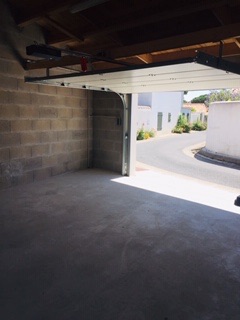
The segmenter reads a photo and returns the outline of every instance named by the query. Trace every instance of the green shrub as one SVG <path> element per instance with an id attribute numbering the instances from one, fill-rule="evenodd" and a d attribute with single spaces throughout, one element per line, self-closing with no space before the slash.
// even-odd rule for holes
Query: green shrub
<path id="1" fill-rule="evenodd" d="M 177 125 L 175 126 L 179 127 L 183 127 L 188 124 L 188 122 L 187 118 L 183 115 L 179 115 L 177 123 Z"/>
<path id="2" fill-rule="evenodd" d="M 145 136 L 145 133 L 143 129 L 140 129 L 137 133 L 137 140 L 144 140 Z"/>
<path id="3" fill-rule="evenodd" d="M 174 133 L 182 134 L 183 132 L 183 128 L 179 126 L 175 126 L 173 130 L 171 131 Z"/>
<path id="4" fill-rule="evenodd" d="M 144 130 L 144 128 L 142 128 L 138 130 L 137 133 L 137 140 L 143 140 L 155 137 L 156 133 L 157 132 L 153 129 L 149 130 Z"/>
<path id="5" fill-rule="evenodd" d="M 183 132 L 188 133 L 191 131 L 191 125 L 188 123 L 186 124 L 181 128 L 183 128 Z"/>
<path id="6" fill-rule="evenodd" d="M 152 128 L 149 132 L 148 131 L 149 135 L 151 138 L 155 137 L 156 133 L 157 132 L 153 129 Z"/>
<path id="7" fill-rule="evenodd" d="M 186 117 L 184 115 L 180 115 L 178 119 L 177 124 L 172 131 L 174 133 L 189 133 L 191 130 L 191 126 L 188 121 Z"/>
<path id="8" fill-rule="evenodd" d="M 207 129 L 207 124 L 202 122 L 199 120 L 198 120 L 192 124 L 192 130 L 197 131 L 202 131 Z"/>

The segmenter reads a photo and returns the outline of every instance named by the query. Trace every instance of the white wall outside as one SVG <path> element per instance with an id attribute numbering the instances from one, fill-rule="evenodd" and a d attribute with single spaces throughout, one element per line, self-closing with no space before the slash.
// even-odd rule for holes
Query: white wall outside
<path id="1" fill-rule="evenodd" d="M 181 109 L 181 113 L 187 117 L 189 121 L 191 121 L 190 118 L 191 120 L 192 111 L 188 108 L 182 107 Z"/>
<path id="2" fill-rule="evenodd" d="M 151 106 L 152 104 L 152 93 L 142 93 L 138 95 L 138 105 L 145 106 Z"/>
<path id="3" fill-rule="evenodd" d="M 139 94 L 138 100 L 137 123 L 137 129 L 141 128 L 144 123 L 144 129 L 153 129 L 157 130 L 158 113 L 162 112 L 163 116 L 162 121 L 162 129 L 159 133 L 170 133 L 176 124 L 178 118 L 180 114 L 183 101 L 183 92 L 155 92 L 153 93 L 149 93 Z M 170 117 L 171 119 L 169 123 L 169 113 L 172 115 Z M 140 106 L 146 106 L 144 108 Z"/>
<path id="4" fill-rule="evenodd" d="M 206 140 L 206 150 L 220 155 L 224 155 L 229 157 L 240 158 L 240 143 L 239 139 L 240 135 L 240 127 L 239 123 L 240 115 L 240 101 L 235 102 L 217 102 L 210 104 L 209 110 L 208 121 L 208 126 Z"/>
<path id="5" fill-rule="evenodd" d="M 206 114 L 202 112 L 194 112 L 196 111 L 192 112 L 189 108 L 182 107 L 181 109 L 181 113 L 185 115 L 190 123 L 191 123 L 195 122 L 199 120 L 200 121 L 205 122 L 207 121 Z"/>
<path id="6" fill-rule="evenodd" d="M 136 125 L 137 130 L 141 129 L 142 127 L 147 130 L 151 130 L 152 129 L 151 116 L 152 108 L 148 106 L 139 106 L 139 108 L 136 104 L 137 108 L 136 117 L 137 118 Z"/>

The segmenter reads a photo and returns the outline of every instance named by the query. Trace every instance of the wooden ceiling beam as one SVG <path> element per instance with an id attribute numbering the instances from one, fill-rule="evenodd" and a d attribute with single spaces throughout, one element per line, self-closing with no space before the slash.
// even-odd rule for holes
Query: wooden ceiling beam
<path id="1" fill-rule="evenodd" d="M 220 1 L 215 0 L 208 3 L 202 2 L 201 1 L 196 3 L 191 6 L 190 5 L 181 7 L 182 8 L 169 12 L 162 12 L 146 17 L 139 19 L 137 19 L 122 23 L 118 25 L 111 26 L 103 28 L 100 28 L 82 14 L 81 13 L 81 17 L 86 20 L 93 25 L 96 29 L 95 31 L 87 32 L 83 33 L 82 37 L 86 38 L 104 36 L 120 31 L 121 31 L 147 24 L 166 20 L 171 18 L 172 19 L 176 18 L 180 16 L 184 13 L 184 14 L 188 14 L 196 12 L 202 9 L 213 9 L 217 2 L 219 4 L 224 4 L 228 1 L 224 0 Z M 54 45 L 60 42 L 56 39 L 52 39 L 48 44 Z M 120 45 L 122 44 L 117 38 L 115 41 L 113 36 L 112 41 Z M 63 41 L 67 41 L 69 39 L 66 37 Z M 202 4 L 205 3 L 205 5 Z M 62 40 L 59 41 L 62 42 Z"/>
<path id="2" fill-rule="evenodd" d="M 194 57 L 196 55 L 196 51 L 200 51 L 217 57 L 219 56 L 219 43 L 215 43 L 215 44 L 203 46 L 198 48 L 194 48 L 192 47 L 188 49 L 183 48 L 178 50 L 173 50 L 169 52 L 166 51 L 152 56 L 153 58 L 153 62 L 159 62 L 172 60 L 176 60 L 190 57 Z M 236 44 L 234 43 L 230 43 L 228 44 L 224 44 L 222 58 L 226 58 L 238 55 L 240 56 L 240 51 Z"/>
<path id="3" fill-rule="evenodd" d="M 76 41 L 83 42 L 84 40 L 84 39 L 82 35 L 77 35 L 72 32 L 68 30 L 60 24 L 49 17 L 48 16 L 44 16 L 44 20 L 49 24 L 66 35 L 71 39 L 78 40 Z"/>
<path id="4" fill-rule="evenodd" d="M 42 9 L 42 10 L 38 8 L 40 7 L 34 6 L 34 11 L 31 12 L 21 16 L 19 13 L 16 13 L 16 22 L 18 26 L 23 27 L 24 27 L 38 21 L 38 20 L 47 15 L 50 15 L 54 13 L 58 13 L 66 10 L 75 2 L 73 1 L 63 0 L 65 1 L 58 1 L 53 3 L 49 2 L 48 8 Z"/>
<path id="5" fill-rule="evenodd" d="M 234 41 L 238 48 L 240 48 L 240 40 L 236 38 L 235 37 Z"/>
<path id="6" fill-rule="evenodd" d="M 153 62 L 153 58 L 151 54 L 144 54 L 140 55 L 137 55 L 137 58 L 146 64 L 152 63 Z"/>
<path id="7" fill-rule="evenodd" d="M 82 0 L 82 1 L 70 7 L 69 9 L 71 13 L 76 13 L 81 12 L 92 7 L 94 7 L 96 6 L 104 3 L 109 1 L 111 0 Z"/>
<path id="8" fill-rule="evenodd" d="M 162 11 L 150 16 L 146 16 L 136 19 L 132 19 L 123 23 L 116 25 L 116 24 L 103 28 L 99 28 L 95 31 L 84 33 L 84 37 L 99 36 L 126 30 L 145 25 L 155 23 L 160 21 L 164 21 L 174 19 L 180 17 L 184 15 L 191 14 L 198 12 L 202 10 L 213 10 L 216 6 L 216 4 L 222 6 L 229 2 L 226 0 L 213 0 L 215 1 L 210 1 L 206 3 L 206 1 L 195 1 L 192 5 L 188 4 L 184 6 L 184 5 L 171 11 Z"/>
<path id="9" fill-rule="evenodd" d="M 58 34 L 58 35 L 53 37 L 51 34 L 49 36 L 47 33 L 46 38 L 46 42 L 48 45 L 55 46 L 66 46 L 71 42 L 69 38 L 70 37 L 64 34 Z"/>
<path id="10" fill-rule="evenodd" d="M 231 22 L 231 14 L 230 10 L 227 6 L 223 6 L 221 7 L 214 7 L 212 11 L 215 16 L 221 24 L 222 25 L 230 24 Z"/>
<path id="11" fill-rule="evenodd" d="M 148 17 L 134 21 L 127 22 L 125 27 L 125 23 L 121 24 L 113 29 L 113 26 L 105 28 L 93 34 L 99 35 L 113 31 L 117 31 L 126 29 L 130 27 L 136 27 L 143 24 L 152 23 L 161 20 L 171 19 L 182 15 L 189 14 L 199 11 L 204 10 L 212 9 L 216 7 L 216 5 L 221 6 L 228 4 L 231 1 L 227 0 L 214 0 L 207 2 L 207 4 L 205 0 L 199 0 L 198 2 L 194 2 L 192 5 L 188 4 L 179 8 L 175 8 L 175 10 L 164 12 L 164 11 L 159 14 L 153 15 L 152 17 Z M 42 10 L 38 7 L 34 6 L 34 11 L 21 15 L 19 13 L 16 13 L 16 22 L 21 28 L 37 21 L 46 15 L 49 15 L 67 10 L 71 9 L 69 8 L 77 1 L 71 0 L 73 1 L 63 0 L 65 1 L 51 3 L 50 0 L 48 8 Z M 234 3 L 240 3 L 240 0 L 235 0 Z M 93 35 L 90 33 L 86 35 Z"/>
<path id="12" fill-rule="evenodd" d="M 177 35 L 175 36 L 161 39 L 145 42 L 127 46 L 115 48 L 106 51 L 107 56 L 111 57 L 113 59 L 134 56 L 143 54 L 156 52 L 171 49 L 178 48 L 205 43 L 212 42 L 217 42 L 226 39 L 240 36 L 240 23 L 230 24 L 231 25 L 217 27 L 199 31 L 186 34 Z"/>

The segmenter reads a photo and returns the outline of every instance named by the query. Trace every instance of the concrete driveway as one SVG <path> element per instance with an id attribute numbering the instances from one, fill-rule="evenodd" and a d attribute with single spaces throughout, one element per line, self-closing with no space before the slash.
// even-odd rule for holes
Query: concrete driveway
<path id="1" fill-rule="evenodd" d="M 202 183 L 193 179 L 162 171 L 154 172 L 145 168 L 137 172 L 136 176 L 129 178 L 98 170 L 88 170 L 54 177 L 48 180 L 6 190 L 0 192 L 1 228 L 1 303 L 0 318 L 5 320 L 91 320 L 96 319 L 113 320 L 154 320 L 158 319 L 169 320 L 227 320 L 238 320 L 240 312 L 240 248 L 240 208 L 232 205 L 238 191 L 232 188 L 224 189 L 212 183 Z"/>

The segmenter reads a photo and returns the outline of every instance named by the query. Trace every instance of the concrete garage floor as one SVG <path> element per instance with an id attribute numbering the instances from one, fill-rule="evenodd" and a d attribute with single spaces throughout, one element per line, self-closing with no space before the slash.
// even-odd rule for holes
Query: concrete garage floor
<path id="1" fill-rule="evenodd" d="M 111 173 L 98 170 L 87 170 L 61 176 L 0 192 L 2 230 L 1 231 L 1 304 L 0 319 L 7 320 L 80 320 L 141 320 L 145 319 L 158 320 L 198 320 L 238 320 L 240 313 L 240 208 L 232 205 L 240 190 L 228 189 L 163 172 L 154 173 L 146 170 L 139 170 L 134 178 L 121 177 Z"/>

